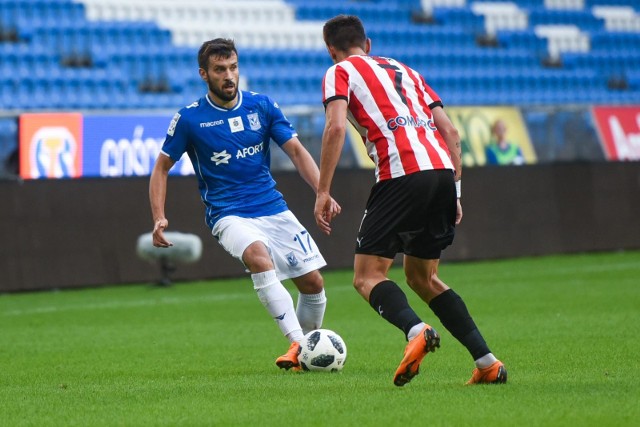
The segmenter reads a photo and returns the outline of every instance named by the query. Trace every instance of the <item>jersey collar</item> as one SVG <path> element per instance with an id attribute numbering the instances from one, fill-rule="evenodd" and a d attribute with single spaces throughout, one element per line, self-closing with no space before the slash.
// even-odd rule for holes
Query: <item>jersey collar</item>
<path id="1" fill-rule="evenodd" d="M 243 98 L 243 94 L 241 90 L 238 90 L 238 101 L 236 105 L 232 108 L 230 109 L 224 108 L 216 104 L 209 98 L 208 93 L 205 96 L 206 99 L 209 105 L 215 109 L 221 111 L 233 111 L 237 109 L 241 106 Z"/>

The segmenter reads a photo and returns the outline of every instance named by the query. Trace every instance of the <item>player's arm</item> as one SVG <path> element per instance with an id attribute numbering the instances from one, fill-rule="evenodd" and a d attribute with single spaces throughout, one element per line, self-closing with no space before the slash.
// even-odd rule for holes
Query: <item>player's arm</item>
<path id="1" fill-rule="evenodd" d="M 297 137 L 293 137 L 284 144 L 283 143 L 282 148 L 291 160 L 301 176 L 309 185 L 317 195 L 319 180 L 319 170 L 313 158 Z M 331 199 L 331 203 L 330 210 L 336 214 L 340 213 L 341 208 L 335 200 Z"/>
<path id="2" fill-rule="evenodd" d="M 153 235 L 153 245 L 157 247 L 167 247 L 172 246 L 172 243 L 166 240 L 163 232 L 168 226 L 168 221 L 165 216 L 164 212 L 166 196 L 168 173 L 175 162 L 167 155 L 160 153 L 155 163 L 150 179 L 149 190 L 149 194 L 152 216 L 154 222 Z"/>
<path id="3" fill-rule="evenodd" d="M 457 130 L 441 106 L 437 106 L 432 109 L 434 123 L 440 133 L 444 139 L 450 152 L 453 165 L 455 169 L 455 178 L 457 182 L 457 190 L 460 190 L 460 183 L 462 171 L 461 150 L 460 137 Z M 460 198 L 458 196 L 457 203 L 455 224 L 460 224 L 463 214 Z"/>
<path id="4" fill-rule="evenodd" d="M 326 105 L 325 116 L 325 127 L 323 132 L 320 167 L 320 176 L 314 212 L 315 219 L 318 226 L 325 234 L 330 234 L 331 230 L 330 223 L 332 219 L 336 214 L 330 210 L 330 202 L 331 198 L 330 193 L 332 181 L 342 150 L 346 134 L 347 101 L 344 99 L 334 99 Z"/>
<path id="5" fill-rule="evenodd" d="M 457 130 L 442 107 L 441 106 L 437 106 L 432 109 L 433 117 L 435 125 L 447 144 L 455 170 L 456 177 L 456 181 L 460 181 L 462 172 L 461 150 L 460 137 Z"/>
<path id="6" fill-rule="evenodd" d="M 317 193 L 319 174 L 318 167 L 310 154 L 297 137 L 293 137 L 284 144 L 283 143 L 282 148 L 289 157 L 303 179 L 311 186 L 315 193 Z"/>

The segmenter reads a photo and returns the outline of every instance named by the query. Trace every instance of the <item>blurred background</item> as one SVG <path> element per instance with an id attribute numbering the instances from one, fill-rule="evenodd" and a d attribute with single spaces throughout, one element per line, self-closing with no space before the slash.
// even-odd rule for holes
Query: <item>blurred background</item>
<path id="1" fill-rule="evenodd" d="M 282 107 L 310 152 L 318 161 L 324 117 L 321 101 L 321 80 L 331 62 L 322 40 L 322 23 L 341 12 L 360 16 L 372 41 L 372 54 L 393 57 L 418 70 L 443 100 L 446 110 L 460 131 L 463 147 L 465 221 L 445 259 L 458 260 L 524 256 L 563 252 L 640 249 L 640 0 L 542 0 L 482 1 L 452 0 L 145 0 L 0 0 L 0 231 L 5 243 L 0 250 L 0 291 L 108 285 L 152 280 L 158 270 L 135 255 L 136 238 L 151 228 L 147 193 L 148 177 L 174 112 L 202 96 L 207 91 L 199 76 L 196 55 L 201 42 L 218 37 L 233 38 L 238 46 L 242 88 L 271 95 Z M 345 209 L 337 224 L 339 236 L 317 238 L 332 268 L 350 268 L 354 235 L 374 174 L 359 137 L 350 130 L 341 159 L 337 192 Z M 175 271 L 178 279 L 236 276 L 244 273 L 227 259 L 201 222 L 203 213 L 188 158 L 174 166 L 166 212 L 173 228 L 203 236 L 203 261 Z M 311 213 L 314 198 L 281 150 L 273 149 L 272 163 L 279 186 L 295 213 L 317 235 Z"/>

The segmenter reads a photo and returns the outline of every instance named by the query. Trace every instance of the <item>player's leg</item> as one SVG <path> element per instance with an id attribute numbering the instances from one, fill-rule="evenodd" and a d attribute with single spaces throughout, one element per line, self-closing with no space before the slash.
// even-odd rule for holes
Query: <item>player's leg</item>
<path id="1" fill-rule="evenodd" d="M 296 313 L 304 334 L 316 329 L 321 328 L 323 321 L 326 308 L 327 299 L 325 295 L 323 277 L 317 269 L 298 277 L 292 279 L 299 292 L 296 308 Z"/>
<path id="2" fill-rule="evenodd" d="M 410 306 L 405 294 L 398 285 L 386 276 L 393 262 L 393 259 L 372 255 L 356 254 L 354 261 L 354 286 L 357 291 L 371 306 L 379 315 L 402 331 L 409 340 L 416 333 L 410 334 L 411 330 L 416 326 L 422 323 L 419 317 Z"/>
<path id="3" fill-rule="evenodd" d="M 290 342 L 299 341 L 302 339 L 302 330 L 295 314 L 293 301 L 289 293 L 278 278 L 271 258 L 268 249 L 262 241 L 256 241 L 249 245 L 242 255 L 243 262 L 251 273 L 251 277 L 258 297 L 261 302 L 278 325 L 284 335 L 288 338 Z"/>
<path id="4" fill-rule="evenodd" d="M 404 184 L 409 177 L 405 177 L 378 182 L 372 188 L 357 235 L 354 262 L 354 287 L 379 315 L 402 331 L 407 339 L 411 339 L 417 332 L 422 321 L 409 305 L 405 294 L 396 283 L 388 278 L 388 272 L 396 255 L 403 247 L 397 232 L 403 225 L 415 197 Z"/>
<path id="5" fill-rule="evenodd" d="M 439 346 L 439 336 L 429 325 L 425 324 L 410 306 L 404 292 L 394 281 L 388 279 L 387 274 L 393 262 L 393 259 L 372 255 L 356 254 L 354 265 L 354 285 L 359 294 L 364 298 L 379 315 L 403 332 L 408 341 L 402 360 L 394 375 L 394 385 L 403 386 L 419 373 L 420 364 L 428 352 L 433 351 Z"/>
<path id="6" fill-rule="evenodd" d="M 276 362 L 279 366 L 287 369 L 297 366 L 297 349 L 303 337 L 302 329 L 298 321 L 291 296 L 279 279 L 267 244 L 269 240 L 254 220 L 250 219 L 234 217 L 225 217 L 217 223 L 212 231 L 223 248 L 234 257 L 241 260 L 250 273 L 256 293 L 261 303 L 276 322 L 282 333 L 291 343 L 289 350 L 285 356 L 295 353 L 295 357 L 288 357 L 286 361 L 278 363 L 279 358 Z"/>
<path id="7" fill-rule="evenodd" d="M 326 263 L 313 238 L 291 211 L 286 211 L 279 214 L 268 217 L 261 218 L 262 227 L 269 236 L 270 240 L 271 255 L 280 280 L 291 279 L 298 290 L 298 298 L 296 308 L 296 313 L 304 333 L 320 328 L 323 321 L 327 300 L 325 295 L 323 278 L 319 271 Z"/>
<path id="8" fill-rule="evenodd" d="M 410 306 L 403 290 L 387 276 L 396 254 L 403 250 L 404 235 L 399 234 L 412 222 L 417 201 L 413 176 L 406 176 L 376 183 L 372 189 L 358 233 L 354 269 L 354 285 L 356 289 L 382 317 L 402 331 L 408 341 L 402 361 L 394 376 L 394 384 L 401 386 L 410 381 L 418 372 L 420 364 L 425 355 L 439 345 L 439 338 L 433 329 L 424 323 Z"/>
<path id="9" fill-rule="evenodd" d="M 326 265 L 325 261 L 311 236 L 290 210 L 278 214 L 254 219 L 263 233 L 268 237 L 270 257 L 273 263 L 277 279 L 281 281 L 291 278 L 299 291 L 297 307 L 293 315 L 287 315 L 291 321 L 295 320 L 301 328 L 300 335 L 295 337 L 289 352 L 277 359 L 276 364 L 281 367 L 298 366 L 297 353 L 298 348 L 296 343 L 301 341 L 305 333 L 320 326 L 323 320 L 326 304 L 323 279 L 318 270 Z"/>
<path id="10" fill-rule="evenodd" d="M 296 315 L 292 297 L 277 277 L 276 271 L 267 248 L 263 242 L 257 241 L 249 245 L 243 254 L 243 261 L 251 273 L 252 278 L 256 292 L 260 301 L 278 325 L 281 331 L 289 340 L 291 344 L 287 352 L 276 359 L 276 365 L 281 368 L 287 369 L 299 367 L 297 356 L 303 336 L 302 328 Z"/>
<path id="11" fill-rule="evenodd" d="M 506 382 L 507 374 L 502 362 L 498 361 L 492 353 L 476 325 L 461 297 L 453 290 L 448 287 L 437 275 L 439 259 L 423 259 L 412 256 L 404 255 L 404 266 L 407 282 L 412 289 L 425 301 L 440 320 L 443 325 L 462 345 L 466 347 L 476 364 L 476 369 L 470 383 L 478 383 L 495 382 L 502 383 Z"/>
<path id="12" fill-rule="evenodd" d="M 494 380 L 506 379 L 506 371 L 490 351 L 461 298 L 437 276 L 441 252 L 453 242 L 455 234 L 455 222 L 457 207 L 457 201 L 453 174 L 446 170 L 416 174 L 416 194 L 430 194 L 432 197 L 425 198 L 415 219 L 420 221 L 421 232 L 408 234 L 404 240 L 404 266 L 407 283 L 428 305 L 453 336 L 464 345 L 472 356 L 478 369 L 488 369 L 491 365 L 497 374 L 499 364 L 504 374 L 499 378 L 494 376 Z"/>

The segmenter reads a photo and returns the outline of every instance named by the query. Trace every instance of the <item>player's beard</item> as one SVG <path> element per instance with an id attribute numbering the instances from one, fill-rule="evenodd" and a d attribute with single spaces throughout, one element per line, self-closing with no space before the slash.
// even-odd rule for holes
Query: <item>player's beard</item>
<path id="1" fill-rule="evenodd" d="M 228 102 L 233 101 L 236 97 L 238 92 L 238 88 L 235 82 L 228 81 L 224 83 L 222 88 L 215 87 L 210 81 L 208 84 L 209 90 L 217 97 L 222 100 Z M 231 95 L 224 91 L 224 87 L 228 87 L 229 84 L 233 84 L 233 90 Z"/>

